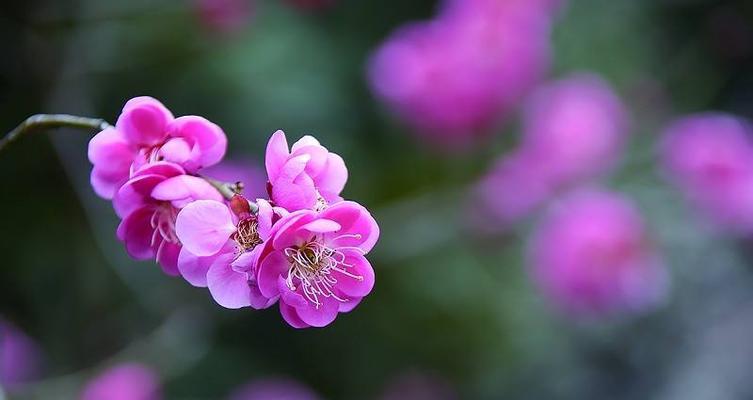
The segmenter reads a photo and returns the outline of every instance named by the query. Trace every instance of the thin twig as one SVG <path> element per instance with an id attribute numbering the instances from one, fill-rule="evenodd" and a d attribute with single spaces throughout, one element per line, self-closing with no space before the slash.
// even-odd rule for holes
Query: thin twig
<path id="1" fill-rule="evenodd" d="M 243 189 L 243 182 L 230 183 L 219 181 L 209 177 L 203 176 L 199 176 L 206 181 L 219 191 L 222 196 L 228 200 L 231 200 L 236 194 L 240 194 Z M 252 213 L 258 212 L 258 206 L 253 202 L 249 201 L 249 205 Z"/>
<path id="2" fill-rule="evenodd" d="M 111 126 L 107 121 L 97 118 L 91 118 L 61 114 L 37 114 L 29 117 L 0 140 L 0 153 L 10 144 L 24 135 L 39 130 L 65 127 L 94 130 L 103 130 Z"/>

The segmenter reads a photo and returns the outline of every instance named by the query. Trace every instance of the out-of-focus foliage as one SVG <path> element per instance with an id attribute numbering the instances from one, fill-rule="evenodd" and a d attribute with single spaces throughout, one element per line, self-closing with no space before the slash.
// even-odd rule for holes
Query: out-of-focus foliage
<path id="1" fill-rule="evenodd" d="M 606 319 L 571 320 L 551 307 L 529 279 L 526 253 L 530 232 L 542 214 L 535 214 L 502 236 L 481 236 L 469 221 L 471 188 L 499 157 L 517 147 L 520 137 L 519 115 L 512 115 L 484 144 L 467 153 L 449 156 L 427 149 L 370 93 L 365 74 L 369 55 L 399 25 L 435 15 L 435 1 L 339 0 L 320 8 L 296 8 L 293 1 L 257 0 L 246 26 L 230 32 L 215 32 L 202 24 L 192 1 L 41 0 L 0 4 L 0 127 L 7 131 L 33 112 L 61 112 L 102 117 L 114 121 L 124 101 L 139 94 L 156 96 L 179 115 L 200 114 L 221 125 L 229 137 L 231 158 L 261 160 L 267 137 L 278 128 L 294 138 L 310 132 L 348 162 L 350 180 L 344 194 L 370 207 L 383 232 L 371 259 L 378 277 L 374 292 L 356 310 L 325 329 L 296 331 L 286 326 L 276 311 L 226 310 L 214 303 L 206 292 L 163 275 L 154 263 L 130 261 L 114 235 L 117 219 L 108 203 L 96 198 L 88 183 L 87 134 L 67 130 L 25 138 L 0 156 L 0 314 L 38 343 L 45 361 L 42 379 L 16 391 L 10 399 L 76 398 L 88 380 L 119 362 L 143 362 L 159 374 L 166 399 L 224 399 L 247 382 L 270 377 L 296 380 L 327 399 L 379 398 L 403 376 L 430 376 L 439 392 L 464 398 L 733 399 L 753 396 L 753 265 L 750 239 L 712 230 L 705 220 L 661 174 L 656 149 L 662 129 L 678 115 L 717 109 L 753 118 L 753 4 L 745 0 L 636 0 L 624 1 L 571 0 L 554 20 L 551 80 L 582 70 L 598 73 L 614 87 L 629 110 L 632 123 L 626 152 L 604 185 L 632 199 L 644 217 L 647 232 L 669 271 L 670 288 L 664 303 L 650 313 Z"/>

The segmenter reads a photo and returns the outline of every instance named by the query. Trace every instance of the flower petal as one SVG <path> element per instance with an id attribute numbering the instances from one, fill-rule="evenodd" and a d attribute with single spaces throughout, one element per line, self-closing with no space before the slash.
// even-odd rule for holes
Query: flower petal
<path id="1" fill-rule="evenodd" d="M 372 267 L 366 258 L 352 250 L 343 252 L 345 256 L 344 262 L 350 266 L 339 265 L 346 273 L 362 278 L 357 279 L 337 271 L 333 271 L 333 275 L 337 280 L 336 288 L 348 297 L 351 298 L 363 297 L 369 294 L 373 288 L 375 279 L 374 272 Z"/>
<path id="2" fill-rule="evenodd" d="M 180 175 L 165 180 L 156 185 L 151 192 L 151 197 L 158 200 L 171 201 L 176 208 L 181 208 L 193 201 L 198 200 L 213 200 L 221 203 L 224 197 L 210 184 L 205 180 L 201 178 L 189 175 Z"/>
<path id="3" fill-rule="evenodd" d="M 277 130 L 271 137 L 267 145 L 265 156 L 265 165 L 268 177 L 271 182 L 277 180 L 282 167 L 287 161 L 289 154 L 288 145 L 283 131 Z"/>
<path id="4" fill-rule="evenodd" d="M 232 221 L 232 215 L 226 205 L 220 202 L 212 200 L 198 200 L 187 205 L 178 213 L 176 224 L 176 233 L 182 244 L 192 253 L 198 256 L 207 256 L 217 253 L 225 244 L 236 228 Z"/>
<path id="5" fill-rule="evenodd" d="M 190 159 L 190 163 L 186 163 L 186 168 L 193 172 L 205 167 L 214 165 L 221 161 L 225 154 L 227 147 L 227 139 L 225 134 L 219 126 L 199 116 L 185 116 L 177 118 L 173 121 L 170 127 L 170 136 L 186 138 L 188 142 L 192 144 L 192 149 Z"/>
<path id="6" fill-rule="evenodd" d="M 359 305 L 363 298 L 350 298 L 349 300 L 345 302 L 341 302 L 339 306 L 339 312 L 342 313 L 346 313 L 351 311 L 357 307 Z"/>
<path id="7" fill-rule="evenodd" d="M 338 200 L 339 195 L 343 189 L 347 181 L 348 175 L 348 171 L 342 158 L 338 155 L 333 153 L 329 153 L 326 164 L 321 172 L 314 178 L 318 189 L 327 202 L 333 203 Z"/>
<path id="8" fill-rule="evenodd" d="M 250 293 L 247 274 L 234 271 L 230 265 L 234 255 L 232 254 L 222 254 L 213 262 L 208 271 L 207 276 L 207 285 L 214 300 L 220 305 L 226 308 L 235 309 L 246 307 L 251 305 Z"/>
<path id="9" fill-rule="evenodd" d="M 130 100 L 125 106 L 116 123 L 116 127 L 131 144 L 139 146 L 153 146 L 161 143 L 167 136 L 167 126 L 169 122 L 173 120 L 173 115 L 158 101 L 150 97 L 138 97 Z"/>
<path id="10" fill-rule="evenodd" d="M 217 255 L 213 255 L 202 257 L 196 255 L 187 250 L 184 246 L 182 248 L 179 254 L 177 266 L 182 277 L 190 284 L 196 287 L 207 287 L 207 273 L 210 267 L 217 257 Z"/>
<path id="11" fill-rule="evenodd" d="M 91 163 L 95 165 L 102 173 L 112 174 L 127 175 L 134 158 L 134 151 L 124 137 L 115 128 L 108 128 L 95 135 L 90 141 L 88 147 L 88 157 Z"/>
<path id="12" fill-rule="evenodd" d="M 328 233 L 335 232 L 341 229 L 341 226 L 337 222 L 327 219 L 322 218 L 318 218 L 300 227 L 300 229 L 304 229 L 309 231 L 313 233 Z"/>
<path id="13" fill-rule="evenodd" d="M 163 176 L 150 174 L 137 176 L 126 182 L 117 192 L 113 198 L 113 206 L 117 215 L 122 218 L 126 217 L 135 210 L 144 207 L 145 205 L 155 203 L 151 198 L 150 194 L 154 187 L 165 179 Z"/>
<path id="14" fill-rule="evenodd" d="M 96 194 L 105 199 L 112 199 L 117 191 L 126 181 L 128 177 L 128 171 L 119 176 L 112 176 L 107 174 L 103 174 L 96 166 L 92 171 L 90 177 L 90 182 Z"/>
<path id="15" fill-rule="evenodd" d="M 271 298 L 279 296 L 278 278 L 284 274 L 286 274 L 289 268 L 289 263 L 287 259 L 281 251 L 274 251 L 262 259 L 259 265 L 256 278 L 260 293 L 266 297 Z"/>
<path id="16" fill-rule="evenodd" d="M 158 155 L 167 161 L 179 164 L 183 164 L 191 158 L 191 147 L 185 139 L 179 138 L 172 138 L 159 148 Z"/>
<path id="17" fill-rule="evenodd" d="M 294 328 L 301 329 L 310 327 L 310 325 L 305 323 L 298 315 L 297 311 L 294 307 L 290 306 L 283 302 L 280 302 L 280 311 L 283 318 L 288 324 Z"/>
<path id="18" fill-rule="evenodd" d="M 179 254 L 181 250 L 181 246 L 178 244 L 170 243 L 164 240 L 157 250 L 156 258 L 158 262 L 166 274 L 172 276 L 179 276 L 178 266 L 177 266 Z"/>
<path id="19" fill-rule="evenodd" d="M 151 225 L 151 221 L 154 211 L 151 207 L 143 207 L 135 210 L 122 220 L 118 228 L 118 236 L 125 244 L 126 250 L 131 257 L 138 260 L 145 260 L 154 258 L 155 254 L 152 244 L 152 238 L 154 230 Z"/>
<path id="20" fill-rule="evenodd" d="M 304 323 L 316 327 L 323 327 L 334 321 L 337 316 L 340 302 L 332 297 L 320 297 L 321 304 L 318 308 L 311 304 L 309 304 L 305 307 L 296 308 L 297 314 Z"/>
<path id="21" fill-rule="evenodd" d="M 321 213 L 319 217 L 330 219 L 339 223 L 343 227 L 340 231 L 327 235 L 328 244 L 333 247 L 358 247 L 365 253 L 371 250 L 376 243 L 380 233 L 379 228 L 375 220 L 365 208 L 359 204 L 351 201 L 343 201 L 332 205 Z"/>

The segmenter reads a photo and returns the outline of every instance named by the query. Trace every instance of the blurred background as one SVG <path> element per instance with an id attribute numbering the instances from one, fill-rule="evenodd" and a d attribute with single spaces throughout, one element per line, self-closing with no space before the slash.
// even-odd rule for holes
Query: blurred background
<path id="1" fill-rule="evenodd" d="M 0 4 L 0 129 L 8 132 L 30 114 L 45 112 L 101 117 L 113 123 L 127 99 L 144 94 L 158 98 L 177 115 L 200 114 L 221 126 L 229 137 L 228 160 L 263 194 L 263 156 L 267 138 L 279 128 L 292 140 L 309 133 L 346 160 L 350 178 L 343 195 L 367 206 L 381 225 L 381 240 L 369 257 L 376 271 L 377 286 L 359 307 L 323 329 L 296 330 L 285 324 L 277 310 L 228 310 L 217 305 L 205 291 L 163 274 L 155 263 L 131 261 L 114 235 L 118 221 L 109 202 L 96 197 L 90 186 L 86 145 L 93 133 L 64 130 L 28 136 L 0 155 L 0 399 L 543 399 L 743 399 L 753 397 L 753 147 L 746 117 L 753 117 L 753 3 L 748 1 L 676 0 L 447 0 L 382 1 L 370 0 L 175 0 L 161 1 L 41 0 Z"/>

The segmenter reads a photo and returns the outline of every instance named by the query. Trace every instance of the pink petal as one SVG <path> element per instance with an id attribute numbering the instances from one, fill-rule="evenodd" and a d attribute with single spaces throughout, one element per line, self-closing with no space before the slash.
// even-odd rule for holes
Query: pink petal
<path id="1" fill-rule="evenodd" d="M 126 139 L 132 144 L 140 146 L 152 146 L 160 144 L 167 136 L 167 124 L 173 120 L 172 114 L 158 101 L 152 98 L 146 97 L 139 97 L 131 100 L 127 103 L 117 121 L 116 126 L 117 130 L 123 133 Z"/>
<path id="2" fill-rule="evenodd" d="M 305 172 L 313 178 L 320 174 L 325 167 L 327 162 L 328 153 L 327 149 L 321 146 L 305 146 L 299 148 L 291 153 L 291 157 L 294 157 L 303 155 L 307 155 L 309 159 L 306 164 Z"/>
<path id="3" fill-rule="evenodd" d="M 216 259 L 217 255 L 206 256 L 204 257 L 197 256 L 189 251 L 183 246 L 179 254 L 177 265 L 181 276 L 190 284 L 196 287 L 207 287 L 207 273 L 209 268 Z"/>
<path id="4" fill-rule="evenodd" d="M 212 200 L 199 200 L 189 204 L 180 211 L 176 221 L 176 233 L 182 244 L 192 253 L 198 256 L 209 256 L 218 252 L 225 244 L 229 238 L 236 230 L 230 211 L 225 204 Z"/>
<path id="5" fill-rule="evenodd" d="M 191 147 L 186 140 L 179 138 L 174 138 L 169 140 L 163 145 L 161 147 L 158 154 L 166 161 L 183 165 L 191 156 Z"/>
<path id="6" fill-rule="evenodd" d="M 249 286 L 250 292 L 249 291 L 251 307 L 258 310 L 261 309 L 265 309 L 270 307 L 276 303 L 278 299 L 277 297 L 269 298 L 262 295 L 259 289 L 257 284 L 253 281 L 248 281 Z"/>
<path id="7" fill-rule="evenodd" d="M 258 245 L 250 251 L 246 251 L 242 253 L 233 261 L 231 265 L 234 270 L 241 272 L 246 272 L 252 275 L 254 275 L 256 271 L 258 259 L 262 249 L 263 245 Z"/>
<path id="8" fill-rule="evenodd" d="M 266 297 L 271 298 L 276 297 L 280 295 L 278 287 L 278 279 L 281 275 L 286 274 L 289 268 L 289 263 L 287 259 L 281 251 L 274 251 L 265 257 L 259 264 L 257 274 L 257 283 L 261 294 Z"/>
<path id="9" fill-rule="evenodd" d="M 308 175 L 302 174 L 294 181 L 287 181 L 279 180 L 272 186 L 272 200 L 279 206 L 291 211 L 306 209 L 311 209 L 316 203 L 317 199 L 317 195 L 314 183 Z"/>
<path id="10" fill-rule="evenodd" d="M 131 257 L 138 260 L 145 260 L 154 258 L 155 254 L 152 245 L 152 238 L 154 230 L 151 225 L 151 221 L 154 211 L 151 207 L 144 207 L 135 210 L 122 220 L 118 229 L 119 237 L 125 244 L 126 250 Z"/>
<path id="11" fill-rule="evenodd" d="M 322 171 L 315 178 L 317 187 L 322 195 L 328 202 L 332 203 L 336 201 L 338 196 L 343 189 L 347 181 L 348 175 L 348 171 L 342 158 L 338 155 L 333 153 L 329 153 L 326 165 Z"/>
<path id="12" fill-rule="evenodd" d="M 342 313 L 346 313 L 352 311 L 355 307 L 359 305 L 363 298 L 350 298 L 349 300 L 345 302 L 341 302 L 339 306 L 339 312 Z"/>
<path id="13" fill-rule="evenodd" d="M 186 164 L 188 169 L 193 172 L 205 167 L 214 165 L 221 161 L 225 154 L 227 147 L 227 139 L 225 134 L 220 127 L 204 118 L 196 116 L 185 116 L 175 119 L 171 125 L 170 130 L 172 136 L 185 138 L 190 143 L 192 143 L 191 162 Z"/>
<path id="14" fill-rule="evenodd" d="M 224 197 L 210 184 L 205 180 L 201 178 L 189 175 L 181 175 L 164 180 L 156 185 L 151 192 L 151 196 L 157 200 L 172 201 L 175 208 L 182 208 L 190 202 L 197 200 L 213 200 L 221 203 Z"/>
<path id="15" fill-rule="evenodd" d="M 328 219 L 320 218 L 307 223 L 299 228 L 302 229 L 307 230 L 313 233 L 329 233 L 337 231 L 341 229 L 341 226 L 336 222 Z"/>
<path id="16" fill-rule="evenodd" d="M 178 257 L 182 247 L 178 244 L 171 243 L 164 241 L 158 248 L 156 256 L 158 262 L 166 274 L 172 276 L 178 276 L 179 274 L 177 263 L 178 263 Z"/>
<path id="17" fill-rule="evenodd" d="M 220 305 L 226 308 L 235 309 L 250 306 L 251 302 L 248 279 L 246 273 L 240 273 L 235 271 L 231 268 L 230 263 L 235 255 L 231 254 L 223 254 L 216 259 L 209 269 L 207 275 L 207 284 L 210 292 L 215 301 Z"/>
<path id="18" fill-rule="evenodd" d="M 276 249 L 284 249 L 292 246 L 299 245 L 308 238 L 300 236 L 310 233 L 307 231 L 301 231 L 300 227 L 312 221 L 316 218 L 316 213 L 310 210 L 301 210 L 291 214 L 277 222 L 275 226 L 279 226 L 277 233 L 273 234 L 273 247 Z"/>
<path id="19" fill-rule="evenodd" d="M 117 191 L 127 179 L 128 175 L 128 171 L 120 176 L 112 176 L 104 174 L 95 167 L 92 171 L 90 177 L 90 182 L 96 194 L 105 199 L 112 199 Z"/>
<path id="20" fill-rule="evenodd" d="M 134 151 L 124 137 L 115 128 L 107 128 L 96 135 L 90 140 L 88 148 L 88 157 L 91 163 L 95 165 L 101 172 L 110 175 L 127 175 L 134 158 Z"/>
<path id="21" fill-rule="evenodd" d="M 306 307 L 296 308 L 297 314 L 304 323 L 316 327 L 323 327 L 334 321 L 337 316 L 339 307 L 339 301 L 331 297 L 320 297 L 321 304 L 317 309 L 314 305 L 310 304 Z"/>
<path id="22" fill-rule="evenodd" d="M 135 210 L 143 207 L 148 204 L 152 204 L 157 203 L 151 198 L 150 194 L 154 187 L 164 180 L 164 177 L 159 175 L 141 175 L 133 178 L 126 182 L 117 192 L 113 198 L 113 205 L 116 213 L 119 217 L 123 218 L 127 216 Z"/>
<path id="23" fill-rule="evenodd" d="M 290 306 L 283 302 L 280 302 L 280 311 L 283 318 L 288 324 L 294 328 L 301 329 L 310 327 L 310 325 L 306 324 L 298 315 L 297 311 L 294 307 Z"/>
<path id="24" fill-rule="evenodd" d="M 361 279 L 356 279 L 336 271 L 332 273 L 337 281 L 336 286 L 338 290 L 350 298 L 364 297 L 370 293 L 374 286 L 375 278 L 373 268 L 365 257 L 351 250 L 352 251 L 342 251 L 345 255 L 345 263 L 352 265 L 350 266 L 338 266 L 348 273 L 363 278 Z"/>
<path id="25" fill-rule="evenodd" d="M 280 301 L 285 303 L 296 308 L 302 308 L 310 306 L 304 296 L 299 293 L 302 289 L 300 287 L 296 288 L 298 292 L 291 290 L 286 283 L 286 279 L 281 276 L 278 276 L 278 289 L 280 293 Z"/>
<path id="26" fill-rule="evenodd" d="M 136 171 L 134 175 L 160 175 L 166 178 L 168 178 L 180 175 L 185 174 L 185 170 L 181 166 L 177 164 L 165 161 L 160 161 L 147 164 L 142 167 Z"/>
<path id="27" fill-rule="evenodd" d="M 263 199 L 257 199 L 258 213 L 257 212 L 258 224 L 258 232 L 261 239 L 265 241 L 269 238 L 271 231 L 273 222 L 272 222 L 274 215 L 274 211 L 273 207 L 269 203 L 269 202 Z"/>
<path id="28" fill-rule="evenodd" d="M 322 147 L 320 143 L 317 139 L 310 135 L 305 135 L 302 137 L 291 146 L 291 152 L 294 153 L 300 149 L 304 147 L 313 146 L 318 147 Z M 287 144 L 286 147 L 287 149 Z"/>
<path id="29" fill-rule="evenodd" d="M 283 131 L 277 130 L 271 137 L 267 145 L 265 157 L 265 165 L 268 177 L 271 182 L 277 180 L 282 167 L 286 162 L 289 156 L 288 145 Z"/>
<path id="30" fill-rule="evenodd" d="M 332 205 L 321 213 L 319 217 L 330 219 L 339 223 L 342 227 L 341 231 L 327 235 L 326 239 L 332 247 L 358 247 L 365 253 L 371 250 L 376 243 L 380 233 L 379 228 L 375 220 L 368 211 L 363 206 L 351 201 L 343 201 Z"/>

